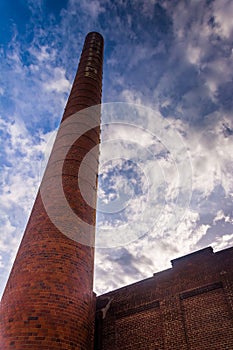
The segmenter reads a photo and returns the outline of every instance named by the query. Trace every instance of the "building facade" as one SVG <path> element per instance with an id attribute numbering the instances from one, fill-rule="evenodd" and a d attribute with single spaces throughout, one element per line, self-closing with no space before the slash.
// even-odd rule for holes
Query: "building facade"
<path id="1" fill-rule="evenodd" d="M 172 268 L 155 274 L 150 278 L 102 295 L 97 298 L 95 341 L 95 350 L 209 350 L 233 350 L 233 248 L 228 249 L 214 253 L 211 247 L 204 249 L 172 261 Z"/>

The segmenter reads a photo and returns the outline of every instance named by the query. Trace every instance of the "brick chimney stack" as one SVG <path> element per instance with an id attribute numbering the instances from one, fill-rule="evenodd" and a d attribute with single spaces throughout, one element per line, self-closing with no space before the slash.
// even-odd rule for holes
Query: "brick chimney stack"
<path id="1" fill-rule="evenodd" d="M 6 350 L 14 349 L 19 350 L 65 349 L 70 350 L 79 349 L 88 350 L 93 348 L 93 332 L 95 305 L 93 290 L 94 242 L 95 222 L 95 211 L 98 165 L 98 148 L 100 133 L 100 107 L 92 107 L 89 112 L 85 108 L 101 104 L 102 82 L 103 48 L 103 39 L 101 35 L 95 32 L 90 32 L 86 37 L 78 69 L 46 170 L 7 284 L 2 298 L 0 312 L 0 348 Z M 84 164 L 82 175 L 78 175 L 81 168 L 81 163 Z M 85 157 L 94 149 L 90 157 Z M 63 189 L 59 193 L 59 184 Z M 78 220 L 74 221 L 72 214 Z"/>

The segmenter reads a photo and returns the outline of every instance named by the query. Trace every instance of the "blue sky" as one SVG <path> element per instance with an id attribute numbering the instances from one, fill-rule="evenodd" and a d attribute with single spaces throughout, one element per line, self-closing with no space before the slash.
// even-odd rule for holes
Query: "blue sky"
<path id="1" fill-rule="evenodd" d="M 103 120 L 109 122 L 109 109 L 113 109 L 119 117 L 119 123 L 115 125 L 117 117 L 110 120 L 111 124 L 102 128 L 102 140 L 99 197 L 98 232 L 108 232 L 115 243 L 105 248 L 96 249 L 95 289 L 98 294 L 150 276 L 155 272 L 169 267 L 171 259 L 210 245 L 216 250 L 227 248 L 233 244 L 233 158 L 233 45 L 233 4 L 231 0 L 160 1 L 152 0 L 117 1 L 103 0 L 80 1 L 76 0 L 59 1 L 45 0 L 10 0 L 0 3 L 1 40 L 0 44 L 1 66 L 0 93 L 1 179 L 0 294 L 4 287 L 26 224 L 39 185 L 45 162 L 50 150 L 75 74 L 85 35 L 90 31 L 99 31 L 105 38 L 103 101 L 106 105 Z M 121 204 L 121 210 L 112 214 L 111 207 Z"/>

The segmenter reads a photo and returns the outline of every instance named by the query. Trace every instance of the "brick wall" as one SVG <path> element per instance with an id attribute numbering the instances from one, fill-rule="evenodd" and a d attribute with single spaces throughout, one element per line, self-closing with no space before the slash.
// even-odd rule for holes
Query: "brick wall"
<path id="1" fill-rule="evenodd" d="M 103 38 L 97 33 L 89 33 L 86 38 L 79 66 L 52 153 L 22 241 L 1 302 L 0 315 L 0 349 L 8 350 L 13 349 L 22 350 L 31 349 L 35 350 L 48 349 L 54 350 L 59 349 L 69 350 L 74 349 L 93 349 L 93 330 L 95 307 L 95 299 L 93 295 L 93 272 L 94 252 L 93 247 L 84 244 L 80 238 L 86 235 L 81 226 L 71 227 L 75 233 L 72 241 L 72 231 L 68 236 L 63 234 L 56 223 L 67 223 L 68 230 L 68 214 L 73 213 L 90 226 L 90 234 L 94 236 L 95 211 L 83 198 L 78 179 L 78 172 L 85 156 L 99 141 L 100 129 L 98 125 L 91 130 L 87 131 L 70 146 L 64 162 L 64 149 L 69 143 L 70 134 L 65 132 L 70 129 L 65 127 L 71 123 L 76 127 L 82 128 L 79 115 L 73 119 L 73 114 L 83 109 L 101 103 L 101 95 L 103 46 Z M 96 199 L 96 175 L 98 171 L 98 146 L 93 154 L 94 159 L 85 165 L 84 175 L 81 179 L 87 196 L 94 203 Z M 67 201 L 70 211 L 62 207 L 62 197 L 63 193 Z M 62 194 L 57 192 L 57 180 L 62 178 Z M 100 115 L 98 107 L 93 115 L 99 123 Z M 42 187 L 47 200 L 46 206 L 41 191 Z M 57 215 L 56 222 L 51 219 L 53 215 Z"/>
<path id="2" fill-rule="evenodd" d="M 233 310 L 232 306 L 233 298 L 233 248 L 214 253 L 211 247 L 204 249 L 172 261 L 172 268 L 155 274 L 153 277 L 97 297 L 95 350 L 131 350 L 135 349 L 172 350 L 233 350 Z"/>

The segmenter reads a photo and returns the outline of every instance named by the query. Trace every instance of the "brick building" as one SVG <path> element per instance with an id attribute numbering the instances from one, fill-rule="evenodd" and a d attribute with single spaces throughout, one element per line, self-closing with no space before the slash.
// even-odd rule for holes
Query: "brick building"
<path id="1" fill-rule="evenodd" d="M 152 277 L 97 297 L 95 340 L 95 350 L 133 350 L 137 349 L 146 350 L 233 350 L 233 248 L 231 248 L 214 253 L 211 247 L 209 247 L 171 261 L 172 268 L 156 273 Z"/>

